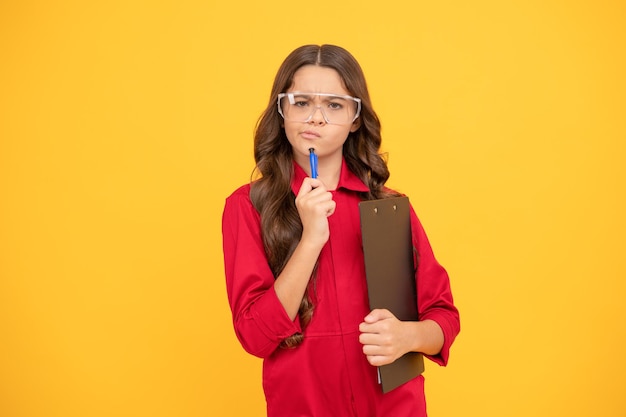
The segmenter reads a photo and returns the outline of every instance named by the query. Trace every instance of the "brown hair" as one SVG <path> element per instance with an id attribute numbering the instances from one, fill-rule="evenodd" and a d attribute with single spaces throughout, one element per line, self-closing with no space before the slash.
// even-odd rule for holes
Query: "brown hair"
<path id="1" fill-rule="evenodd" d="M 301 238 L 302 226 L 295 204 L 295 197 L 291 189 L 293 170 L 293 152 L 282 125 L 282 119 L 277 110 L 277 96 L 292 86 L 294 75 L 298 69 L 306 65 L 315 65 L 334 69 L 340 76 L 348 93 L 361 99 L 362 105 L 359 128 L 348 135 L 343 147 L 343 155 L 349 169 L 369 187 L 369 192 L 362 194 L 361 198 L 369 200 L 398 195 L 383 187 L 389 176 L 386 162 L 379 152 L 381 143 L 380 122 L 372 107 L 363 71 L 354 57 L 343 48 L 332 45 L 304 45 L 289 54 L 280 67 L 274 81 L 268 105 L 257 123 L 254 140 L 254 153 L 256 168 L 260 178 L 252 183 L 250 197 L 255 207 L 260 212 L 263 240 L 268 261 L 275 278 L 280 274 Z M 303 330 L 310 321 L 313 311 L 312 301 L 307 289 L 304 295 L 299 311 L 300 322 Z M 300 333 L 285 340 L 282 345 L 288 347 L 298 346 L 303 337 Z"/>

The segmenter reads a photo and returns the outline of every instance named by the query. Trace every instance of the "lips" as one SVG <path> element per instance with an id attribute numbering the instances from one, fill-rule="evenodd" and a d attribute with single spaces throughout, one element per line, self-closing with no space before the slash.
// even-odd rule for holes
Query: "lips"
<path id="1" fill-rule="evenodd" d="M 319 133 L 319 132 L 311 130 L 306 130 L 301 133 L 301 136 L 307 139 L 315 139 L 320 137 L 321 136 Z"/>

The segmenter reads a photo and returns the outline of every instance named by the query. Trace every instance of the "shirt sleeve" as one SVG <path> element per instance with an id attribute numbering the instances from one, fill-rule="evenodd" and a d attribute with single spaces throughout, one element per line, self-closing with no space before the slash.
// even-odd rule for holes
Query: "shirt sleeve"
<path id="1" fill-rule="evenodd" d="M 448 361 L 450 348 L 454 340 L 460 331 L 460 322 L 459 313 L 454 304 L 448 274 L 435 258 L 430 244 L 421 223 L 411 207 L 411 223 L 413 239 L 413 244 L 416 250 L 416 259 L 418 267 L 416 273 L 416 282 L 419 319 L 424 320 L 430 319 L 438 323 L 444 333 L 444 344 L 439 354 L 427 357 L 442 366 L 446 365 Z"/>
<path id="2" fill-rule="evenodd" d="M 293 322 L 285 311 L 274 290 L 275 279 L 267 261 L 261 236 L 260 217 L 250 201 L 248 187 L 243 187 L 226 199 L 222 220 L 223 249 L 227 292 L 232 314 L 235 332 L 244 349 L 251 354 L 263 358 L 272 354 L 283 339 L 301 331 L 298 318 Z"/>

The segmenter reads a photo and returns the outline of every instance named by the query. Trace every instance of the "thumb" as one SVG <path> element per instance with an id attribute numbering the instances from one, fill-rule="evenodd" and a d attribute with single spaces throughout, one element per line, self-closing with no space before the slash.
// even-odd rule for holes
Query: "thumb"
<path id="1" fill-rule="evenodd" d="M 394 317 L 392 313 L 388 310 L 386 309 L 373 309 L 364 319 L 365 322 L 370 324 L 382 320 Z"/>

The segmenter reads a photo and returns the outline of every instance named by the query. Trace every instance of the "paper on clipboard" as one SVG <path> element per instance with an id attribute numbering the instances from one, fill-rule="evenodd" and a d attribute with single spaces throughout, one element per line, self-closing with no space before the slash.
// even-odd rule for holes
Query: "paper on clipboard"
<path id="1" fill-rule="evenodd" d="M 386 199 L 363 201 L 359 205 L 368 294 L 371 309 L 381 308 L 388 309 L 401 321 L 417 321 L 418 317 L 410 217 L 409 197 L 395 197 Z M 379 377 L 383 392 L 388 392 L 421 374 L 424 370 L 424 362 L 422 353 L 410 352 L 390 364 L 379 367 Z"/>

